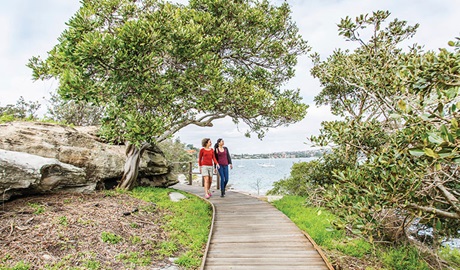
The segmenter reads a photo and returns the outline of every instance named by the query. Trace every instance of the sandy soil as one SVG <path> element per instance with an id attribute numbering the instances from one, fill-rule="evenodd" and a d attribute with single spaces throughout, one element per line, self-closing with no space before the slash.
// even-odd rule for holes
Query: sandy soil
<path id="1" fill-rule="evenodd" d="M 160 226 L 163 214 L 154 203 L 149 203 L 121 194 L 93 193 L 95 194 L 60 194 L 20 198 L 0 205 L 0 269 L 14 266 L 19 262 L 24 262 L 30 265 L 32 269 L 41 269 L 52 266 L 62 269 L 72 267 L 83 269 L 157 269 L 171 267 L 171 258 L 163 256 L 158 253 L 160 243 L 167 239 L 167 235 Z M 137 254 L 151 263 L 147 266 L 143 266 L 132 256 L 128 259 L 130 254 Z M 121 237 L 119 243 L 110 243 L 107 239 L 114 235 Z"/>

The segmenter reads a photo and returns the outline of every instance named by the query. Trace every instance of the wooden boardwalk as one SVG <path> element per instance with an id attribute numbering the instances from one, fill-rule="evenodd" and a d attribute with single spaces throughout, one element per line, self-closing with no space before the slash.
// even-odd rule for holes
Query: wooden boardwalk
<path id="1" fill-rule="evenodd" d="M 226 197 L 220 198 L 220 190 L 213 190 L 213 196 L 208 200 L 212 203 L 215 212 L 214 221 L 211 231 L 206 252 L 201 269 L 212 270 L 245 269 L 245 270 L 260 269 L 268 270 L 313 269 L 317 270 L 334 268 L 327 262 L 306 235 L 288 218 L 284 214 L 268 203 L 254 197 L 231 191 L 226 191 Z M 201 196 L 205 193 L 202 187 L 182 184 L 176 184 L 174 188 Z"/>

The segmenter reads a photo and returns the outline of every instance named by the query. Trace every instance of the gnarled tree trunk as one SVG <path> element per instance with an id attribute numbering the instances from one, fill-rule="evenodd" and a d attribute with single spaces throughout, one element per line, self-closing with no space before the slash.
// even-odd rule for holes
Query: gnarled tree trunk
<path id="1" fill-rule="evenodd" d="M 149 143 L 143 142 L 139 148 L 134 145 L 128 142 L 126 149 L 126 154 L 127 158 L 124 167 L 124 172 L 121 180 L 118 186 L 118 188 L 129 190 L 133 189 L 135 187 L 136 181 L 138 174 L 140 159 L 143 153 L 150 145 Z"/>

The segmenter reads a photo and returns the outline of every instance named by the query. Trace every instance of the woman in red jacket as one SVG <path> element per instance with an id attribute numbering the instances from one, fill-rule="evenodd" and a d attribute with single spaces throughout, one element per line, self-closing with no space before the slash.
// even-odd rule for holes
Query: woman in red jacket
<path id="1" fill-rule="evenodd" d="M 210 191 L 214 167 L 215 165 L 217 169 L 219 169 L 219 165 L 215 157 L 214 150 L 211 146 L 213 144 L 209 138 L 204 138 L 202 141 L 203 148 L 200 150 L 199 155 L 198 163 L 200 168 L 200 172 L 203 177 L 204 181 L 204 185 L 205 197 L 207 199 L 212 195 Z"/>

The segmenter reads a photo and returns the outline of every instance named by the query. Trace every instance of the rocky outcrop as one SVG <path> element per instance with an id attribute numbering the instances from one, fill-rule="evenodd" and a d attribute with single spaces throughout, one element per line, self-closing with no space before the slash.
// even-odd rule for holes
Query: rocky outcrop
<path id="1" fill-rule="evenodd" d="M 67 165 L 82 169 L 87 187 L 98 187 L 102 188 L 112 186 L 122 177 L 124 164 L 126 159 L 124 145 L 112 145 L 101 142 L 96 135 L 97 127 L 72 127 L 61 125 L 38 122 L 12 122 L 10 123 L 0 124 L 0 149 L 29 154 L 31 159 L 47 158 L 46 164 L 54 168 L 58 165 L 67 169 Z M 171 173 L 172 168 L 162 152 L 158 147 L 150 147 L 144 153 L 141 159 L 139 170 L 139 184 L 144 185 L 166 187 L 177 183 L 177 177 Z M 0 192 L 6 191 L 5 185 L 20 182 L 20 178 L 13 179 L 13 174 L 4 173 L 6 164 L 11 162 L 5 158 L 0 165 Z M 34 183 L 30 183 L 29 187 L 36 187 L 41 180 L 36 178 Z M 67 186 L 73 186 L 61 183 L 50 191 Z M 18 166 L 9 164 L 21 168 L 23 164 Z M 24 195 L 28 192 L 25 188 Z M 32 190 L 40 191 L 41 188 Z M 48 159 L 54 159 L 53 163 Z"/>
<path id="2" fill-rule="evenodd" d="M 84 169 L 73 166 L 68 164 L 62 163 L 55 159 L 45 158 L 35 155 L 20 152 L 0 150 L 0 189 L 2 192 L 1 201 L 9 200 L 12 196 L 41 193 L 60 190 L 67 190 L 77 192 L 82 192 L 94 190 L 96 186 L 96 183 L 87 182 Z"/>

